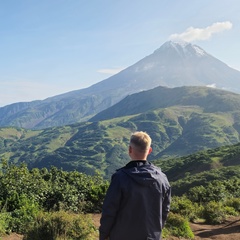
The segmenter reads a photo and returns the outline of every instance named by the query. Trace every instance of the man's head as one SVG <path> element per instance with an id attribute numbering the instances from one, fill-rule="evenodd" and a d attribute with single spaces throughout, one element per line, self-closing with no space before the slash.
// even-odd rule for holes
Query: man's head
<path id="1" fill-rule="evenodd" d="M 129 149 L 129 156 L 130 156 L 132 160 L 146 160 L 147 156 L 152 152 L 151 144 L 151 140 L 152 141 L 150 137 L 146 132 L 139 131 L 137 132 L 136 132 L 131 135 Z"/>

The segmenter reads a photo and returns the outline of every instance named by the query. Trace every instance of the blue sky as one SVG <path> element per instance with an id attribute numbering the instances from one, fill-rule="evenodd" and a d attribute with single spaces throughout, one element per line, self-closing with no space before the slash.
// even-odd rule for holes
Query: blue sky
<path id="1" fill-rule="evenodd" d="M 198 45 L 210 54 L 236 69 L 240 70 L 240 0 L 234 0 L 111 0 L 0 0 L 0 107 L 16 102 L 28 101 L 43 99 L 73 90 L 82 89 L 107 78 L 121 70 L 132 65 L 153 52 L 168 40 L 173 39 L 182 39 Z"/>

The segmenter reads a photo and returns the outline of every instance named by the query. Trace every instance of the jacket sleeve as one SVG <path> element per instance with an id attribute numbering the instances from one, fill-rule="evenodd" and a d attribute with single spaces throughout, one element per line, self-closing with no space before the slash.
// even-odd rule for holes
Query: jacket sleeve
<path id="1" fill-rule="evenodd" d="M 165 224 L 167 219 L 168 214 L 170 210 L 171 196 L 171 188 L 169 184 L 165 189 L 165 193 L 163 198 L 162 209 L 162 226 L 163 228 Z"/>
<path id="2" fill-rule="evenodd" d="M 112 177 L 110 185 L 108 189 L 103 203 L 102 214 L 100 221 L 100 225 L 99 232 L 100 232 L 99 236 L 99 240 L 103 240 L 108 239 L 111 230 L 113 226 L 119 209 L 121 197 L 120 177 L 119 174 L 115 173 Z"/>

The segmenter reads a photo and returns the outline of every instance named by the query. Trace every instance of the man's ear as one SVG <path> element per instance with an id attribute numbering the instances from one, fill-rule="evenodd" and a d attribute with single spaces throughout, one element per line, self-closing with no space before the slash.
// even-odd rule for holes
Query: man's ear
<path id="1" fill-rule="evenodd" d="M 131 152 L 132 154 L 132 147 L 130 145 L 128 150 L 130 154 Z"/>
<path id="2" fill-rule="evenodd" d="M 152 147 L 150 147 L 148 151 L 148 153 L 149 155 L 152 151 Z"/>

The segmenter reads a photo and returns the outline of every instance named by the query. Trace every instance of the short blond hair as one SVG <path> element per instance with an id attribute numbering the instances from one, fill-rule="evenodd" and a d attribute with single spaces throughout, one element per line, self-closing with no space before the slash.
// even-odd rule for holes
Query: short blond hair
<path id="1" fill-rule="evenodd" d="M 145 132 L 141 131 L 137 131 L 132 134 L 130 140 L 130 145 L 134 148 L 135 148 L 139 151 L 146 151 L 150 148 L 152 140 L 149 135 Z"/>

